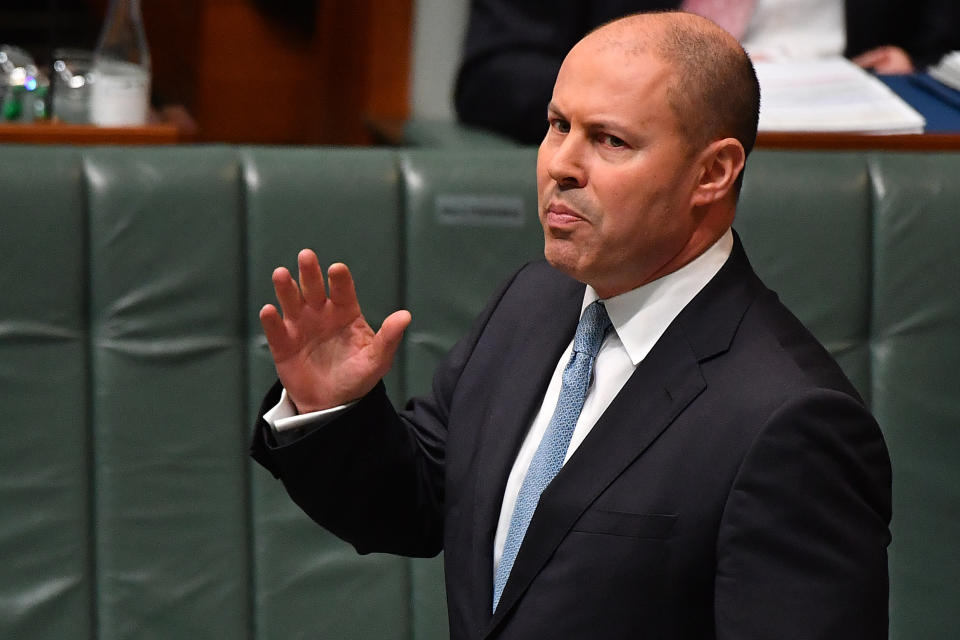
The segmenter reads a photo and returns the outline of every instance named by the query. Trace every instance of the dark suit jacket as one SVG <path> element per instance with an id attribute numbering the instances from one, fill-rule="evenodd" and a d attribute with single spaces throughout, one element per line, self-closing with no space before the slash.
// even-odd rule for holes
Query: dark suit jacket
<path id="1" fill-rule="evenodd" d="M 542 496 L 495 615 L 491 616 L 493 540 L 507 475 L 557 362 L 577 323 L 584 287 L 541 262 L 526 266 L 497 294 L 468 336 L 458 343 L 436 373 L 432 396 L 414 400 L 398 415 L 379 387 L 339 419 L 287 446 L 277 447 L 263 421 L 258 424 L 252 454 L 283 481 L 294 500 L 318 522 L 363 552 L 432 555 L 444 550 L 452 638 L 642 638 L 671 639 L 886 638 L 887 621 L 887 550 L 890 509 L 890 467 L 880 430 L 832 359 L 753 273 L 738 241 L 729 262 L 679 315 Z M 264 403 L 275 404 L 277 388 Z"/>
<path id="2" fill-rule="evenodd" d="M 455 86 L 454 101 L 459 119 L 464 123 L 492 130 L 527 144 L 539 143 L 546 131 L 546 110 L 559 67 L 570 48 L 590 30 L 608 21 L 637 11 L 675 9 L 682 3 L 677 0 L 472 0 L 462 60 Z M 956 0 L 845 0 L 847 38 L 846 55 L 851 57 L 878 46 L 895 45 L 905 48 L 919 68 L 936 62 L 944 54 L 960 47 L 960 3 Z"/>

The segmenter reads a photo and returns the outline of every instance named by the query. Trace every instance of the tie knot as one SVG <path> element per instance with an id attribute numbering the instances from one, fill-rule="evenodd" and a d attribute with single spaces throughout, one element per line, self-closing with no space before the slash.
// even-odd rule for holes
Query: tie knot
<path id="1" fill-rule="evenodd" d="M 573 348 L 575 352 L 583 353 L 595 358 L 607 332 L 611 326 L 611 322 L 602 302 L 598 300 L 590 304 L 583 312 L 576 331 Z"/>

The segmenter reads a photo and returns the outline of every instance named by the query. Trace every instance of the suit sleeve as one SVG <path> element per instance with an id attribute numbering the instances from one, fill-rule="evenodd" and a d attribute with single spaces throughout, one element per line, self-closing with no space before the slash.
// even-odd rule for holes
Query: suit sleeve
<path id="1" fill-rule="evenodd" d="M 927 0 L 919 22 L 919 27 L 912 44 L 909 48 L 916 67 L 920 70 L 928 66 L 936 64 L 943 56 L 952 51 L 960 50 L 960 4 L 953 0 Z"/>
<path id="2" fill-rule="evenodd" d="M 874 48 L 887 45 L 896 45 L 906 50 L 918 70 L 935 63 L 945 54 L 960 47 L 960 5 L 954 0 L 920 0 L 908 3 L 892 0 L 846 0 L 846 22 L 847 40 L 846 55 L 852 57 Z"/>
<path id="3" fill-rule="evenodd" d="M 498 132 L 524 144 L 540 143 L 547 129 L 546 112 L 558 71 L 566 54 L 590 30 L 612 19 L 639 11 L 677 8 L 680 0 L 473 0 L 470 5 L 466 37 L 454 94 L 455 109 L 461 122 Z"/>
<path id="4" fill-rule="evenodd" d="M 395 411 L 381 382 L 370 393 L 329 423 L 307 431 L 292 442 L 278 443 L 271 427 L 263 420 L 263 413 L 277 402 L 281 392 L 279 381 L 266 395 L 257 418 L 251 448 L 251 456 L 283 482 L 289 495 L 313 520 L 356 548 L 359 553 L 381 552 L 420 557 L 434 556 L 441 551 L 443 538 L 444 472 L 446 433 L 450 402 L 460 375 L 497 304 L 513 279 L 502 287 L 475 322 L 471 331 L 455 345 L 435 372 L 432 394 L 410 401 L 403 412 Z"/>
<path id="5" fill-rule="evenodd" d="M 856 400 L 840 393 L 818 390 L 785 403 L 770 418 L 745 457 L 725 506 L 718 538 L 715 611 L 718 640 L 777 638 L 834 638 L 874 640 L 887 637 L 888 617 L 887 548 L 889 537 L 891 475 L 887 450 L 875 421 Z"/>
<path id="6" fill-rule="evenodd" d="M 558 70 L 567 51 L 582 35 L 580 0 L 519 0 L 474 0 L 471 4 L 461 66 L 458 73 L 454 95 L 455 108 L 461 122 L 494 131 L 526 144 L 539 142 L 546 131 L 546 112 Z"/>

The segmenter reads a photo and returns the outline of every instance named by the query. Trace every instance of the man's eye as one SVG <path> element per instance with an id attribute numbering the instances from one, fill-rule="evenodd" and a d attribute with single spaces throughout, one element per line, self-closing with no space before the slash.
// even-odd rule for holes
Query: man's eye
<path id="1" fill-rule="evenodd" d="M 563 120 L 555 119 L 550 122 L 551 127 L 560 133 L 568 133 L 570 129 L 569 123 Z"/>
<path id="2" fill-rule="evenodd" d="M 603 134 L 601 137 L 601 142 L 611 147 L 618 148 L 626 146 L 625 141 L 615 136 L 607 134 Z"/>

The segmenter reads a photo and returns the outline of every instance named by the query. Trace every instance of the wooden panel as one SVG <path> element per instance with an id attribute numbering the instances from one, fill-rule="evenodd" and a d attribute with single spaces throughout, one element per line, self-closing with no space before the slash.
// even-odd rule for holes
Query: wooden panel
<path id="1" fill-rule="evenodd" d="M 199 125 L 198 140 L 213 142 L 288 144 L 369 144 L 373 139 L 364 124 L 367 115 L 405 118 L 408 112 L 408 90 L 412 10 L 412 0 L 315 0 L 314 24 L 307 27 L 274 19 L 274 11 L 261 10 L 253 0 L 173 0 L 173 8 L 160 0 L 144 0 L 144 16 L 153 57 L 155 93 L 161 100 L 183 104 Z"/>
<path id="2" fill-rule="evenodd" d="M 189 138 L 174 124 L 164 123 L 150 124 L 139 127 L 101 127 L 90 125 L 81 125 L 41 122 L 17 124 L 0 124 L 0 143 L 61 144 L 97 145 L 110 144 L 171 144 L 185 141 Z"/>
<path id="3" fill-rule="evenodd" d="M 318 142 L 337 144 L 368 144 L 374 139 L 364 120 L 376 116 L 405 118 L 408 114 L 409 77 L 412 13 L 412 0 L 337 0 L 321 3 L 318 13 L 317 59 L 321 81 L 316 87 L 315 97 L 322 105 L 322 115 L 313 132 Z"/>
<path id="4" fill-rule="evenodd" d="M 311 44 L 303 35 L 266 21 L 252 5 L 244 0 L 206 0 L 202 5 L 199 21 L 198 69 L 195 77 L 197 98 L 194 114 L 200 128 L 200 139 L 211 141 L 268 143 L 291 143 L 304 142 L 305 121 L 310 117 L 310 105 L 303 100 L 303 88 L 310 80 Z"/>
<path id="5" fill-rule="evenodd" d="M 851 133 L 759 133 L 755 147 L 771 149 L 845 150 L 898 150 L 931 151 L 960 150 L 960 135 L 956 134 L 875 135 L 870 135 Z"/>
<path id="6" fill-rule="evenodd" d="M 367 22 L 367 27 L 372 46 L 369 47 L 370 55 L 367 78 L 367 90 L 364 113 L 364 117 L 404 119 L 409 115 L 410 61 L 412 38 L 413 4 L 411 0 L 381 0 Z"/>
<path id="7" fill-rule="evenodd" d="M 370 0 L 357 0 L 353 2 L 334 0 L 319 4 L 316 43 L 316 78 L 310 95 L 319 107 L 316 118 L 311 124 L 311 138 L 328 143 L 337 144 L 368 143 L 359 117 L 365 98 L 370 52 L 369 31 L 365 28 L 373 12 Z"/>
<path id="8" fill-rule="evenodd" d="M 198 76 L 198 61 L 200 26 L 199 20 L 201 4 L 193 0 L 142 0 L 142 10 L 152 62 L 152 92 L 156 101 L 163 105 L 174 104 L 183 106 L 191 113 L 197 102 L 197 89 L 200 84 Z"/>

